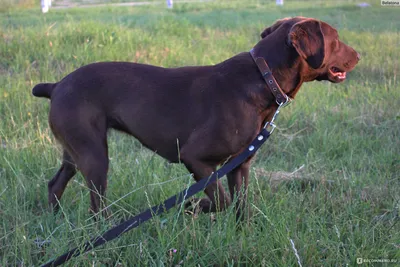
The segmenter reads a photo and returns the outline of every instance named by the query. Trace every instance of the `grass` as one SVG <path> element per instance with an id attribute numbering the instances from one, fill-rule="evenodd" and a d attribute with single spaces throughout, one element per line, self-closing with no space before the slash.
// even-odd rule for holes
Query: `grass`
<path id="1" fill-rule="evenodd" d="M 35 0 L 0 0 L 0 12 L 4 12 L 10 10 L 10 9 L 21 8 L 30 8 L 34 6 L 35 2 Z M 38 4 L 40 3 L 35 3 Z"/>
<path id="2" fill-rule="evenodd" d="M 61 151 L 53 137 L 47 123 L 48 102 L 31 96 L 31 88 L 40 81 L 54 82 L 80 66 L 96 61 L 115 60 L 133 61 L 171 67 L 175 66 L 214 64 L 243 51 L 247 51 L 258 41 L 260 32 L 278 18 L 297 15 L 316 17 L 337 27 L 342 39 L 361 53 L 362 59 L 345 83 L 336 85 L 325 82 L 304 84 L 293 105 L 284 109 L 277 122 L 279 127 L 258 154 L 251 171 L 250 200 L 253 216 L 247 225 L 236 231 L 233 210 L 211 215 L 202 214 L 196 218 L 185 215 L 177 209 L 152 220 L 117 240 L 73 260 L 66 266 L 216 266 L 296 266 L 298 261 L 290 240 L 292 240 L 303 266 L 355 266 L 357 258 L 400 260 L 400 226 L 399 222 L 400 200 L 400 104 L 399 63 L 400 25 L 397 8 L 384 8 L 371 2 L 373 7 L 363 9 L 356 7 L 353 1 L 285 1 L 285 6 L 280 8 L 265 1 L 216 1 L 205 3 L 175 5 L 173 10 L 166 10 L 164 6 L 54 10 L 45 15 L 40 14 L 40 6 L 28 10 L 14 9 L 0 14 L 0 266 L 39 265 L 109 228 L 121 218 L 134 215 L 176 193 L 192 182 L 183 166 L 169 164 L 131 138 L 114 132 L 109 136 L 110 164 L 108 198 L 113 214 L 113 218 L 95 223 L 88 214 L 89 195 L 82 176 L 78 175 L 71 181 L 61 201 L 62 212 L 55 216 L 47 211 L 47 183 L 60 166 Z M 291 172 L 304 165 L 297 178 L 271 186 L 268 173 Z M 395 266 L 387 263 L 382 266 Z"/>

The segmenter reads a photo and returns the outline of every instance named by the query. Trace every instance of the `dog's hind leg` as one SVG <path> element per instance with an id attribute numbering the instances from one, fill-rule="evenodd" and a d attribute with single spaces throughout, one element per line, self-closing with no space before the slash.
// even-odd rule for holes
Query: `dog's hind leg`
<path id="1" fill-rule="evenodd" d="M 84 153 L 79 155 L 78 166 L 85 178 L 90 191 L 91 207 L 91 211 L 95 214 L 102 210 L 104 215 L 107 216 L 107 210 L 103 210 L 104 207 L 106 207 L 105 194 L 107 187 L 107 176 L 109 161 L 107 154 L 107 149 L 103 146 L 99 146 L 88 150 Z"/>
<path id="2" fill-rule="evenodd" d="M 105 192 L 107 188 L 107 175 L 109 164 L 107 140 L 105 127 L 101 129 L 95 128 L 89 130 L 86 126 L 85 131 L 75 132 L 74 136 L 69 135 L 68 137 L 69 143 L 68 144 L 72 151 L 74 151 L 73 156 L 78 168 L 85 178 L 87 185 L 90 190 L 91 210 L 95 215 L 106 206 L 105 199 Z M 107 211 L 103 209 L 103 214 L 107 217 Z"/>
<path id="3" fill-rule="evenodd" d="M 85 106 L 84 113 L 78 107 L 64 106 L 71 101 L 65 101 L 59 103 L 53 104 L 50 114 L 50 123 L 52 130 L 56 137 L 67 151 L 76 164 L 77 168 L 83 175 L 90 190 L 91 208 L 92 212 L 97 213 L 105 206 L 104 199 L 105 193 L 107 186 L 107 175 L 109 162 L 108 155 L 106 118 L 102 112 L 89 106 Z"/>
<path id="4" fill-rule="evenodd" d="M 48 186 L 48 196 L 49 206 L 56 212 L 59 207 L 58 202 L 61 198 L 66 186 L 69 181 L 77 172 L 75 164 L 72 158 L 66 150 L 64 150 L 62 164 L 60 168 L 54 177 L 49 181 Z"/>

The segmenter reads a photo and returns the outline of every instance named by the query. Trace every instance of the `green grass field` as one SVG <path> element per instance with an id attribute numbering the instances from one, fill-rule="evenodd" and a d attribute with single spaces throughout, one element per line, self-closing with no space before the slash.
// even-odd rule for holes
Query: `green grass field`
<path id="1" fill-rule="evenodd" d="M 336 27 L 344 41 L 361 53 L 362 60 L 344 83 L 313 82 L 303 85 L 294 103 L 283 110 L 277 122 L 278 129 L 259 153 L 252 167 L 250 182 L 250 204 L 253 215 L 248 223 L 236 231 L 234 210 L 211 215 L 201 214 L 197 218 L 186 215 L 178 208 L 150 221 L 119 239 L 71 261 L 66 266 L 297 266 L 298 260 L 290 241 L 294 244 L 303 266 L 356 266 L 356 258 L 400 260 L 400 83 L 399 79 L 400 39 L 400 8 L 381 7 L 378 1 L 371 1 L 372 7 L 359 9 L 353 1 L 285 1 L 285 6 L 278 9 L 272 1 L 216 1 L 204 3 L 176 4 L 173 10 L 167 10 L 163 5 L 135 7 L 50 10 L 46 15 L 41 14 L 39 5 L 33 9 L 13 9 L 0 14 L 0 266 L 37 266 L 104 231 L 122 218 L 134 215 L 180 191 L 193 182 L 183 166 L 169 164 L 130 137 L 114 132 L 109 135 L 110 160 L 108 199 L 113 215 L 109 220 L 93 221 L 89 213 L 89 192 L 81 175 L 76 175 L 69 185 L 61 201 L 61 212 L 55 216 L 47 209 L 47 183 L 60 167 L 61 150 L 52 135 L 47 122 L 49 102 L 31 96 L 31 89 L 36 83 L 57 81 L 76 68 L 92 62 L 117 60 L 141 62 L 169 67 L 173 66 L 215 64 L 240 52 L 247 51 L 258 41 L 260 32 L 279 18 L 300 15 L 321 19 Z M 291 173 L 301 167 L 290 179 L 279 183 L 271 178 L 282 178 L 282 172 Z M 376 266 L 395 266 L 394 263 L 381 263 Z"/>

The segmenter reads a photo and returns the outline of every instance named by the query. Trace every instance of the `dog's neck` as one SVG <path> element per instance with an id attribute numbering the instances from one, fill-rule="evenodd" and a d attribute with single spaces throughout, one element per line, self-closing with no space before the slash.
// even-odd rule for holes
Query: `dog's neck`
<path id="1" fill-rule="evenodd" d="M 272 71 L 274 77 L 281 88 L 290 98 L 294 98 L 301 86 L 303 82 L 307 81 L 307 77 L 303 77 L 302 73 L 306 72 L 304 65 L 296 50 L 292 47 L 284 40 L 278 40 L 271 38 L 264 38 L 253 48 L 254 54 L 258 57 L 262 57 L 267 63 Z"/>

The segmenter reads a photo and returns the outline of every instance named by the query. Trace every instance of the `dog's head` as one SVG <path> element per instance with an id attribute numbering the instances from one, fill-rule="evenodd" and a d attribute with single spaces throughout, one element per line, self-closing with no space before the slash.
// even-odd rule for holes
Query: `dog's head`
<path id="1" fill-rule="evenodd" d="M 282 45 L 287 46 L 297 53 L 303 69 L 307 69 L 307 76 L 306 80 L 328 80 L 335 83 L 344 81 L 346 78 L 346 73 L 353 69 L 360 59 L 360 56 L 354 49 L 340 41 L 337 31 L 327 23 L 315 19 L 302 17 L 296 17 L 279 20 L 273 25 L 264 30 L 261 34 L 262 39 L 268 38 L 274 35 L 279 38 L 284 39 Z"/>

